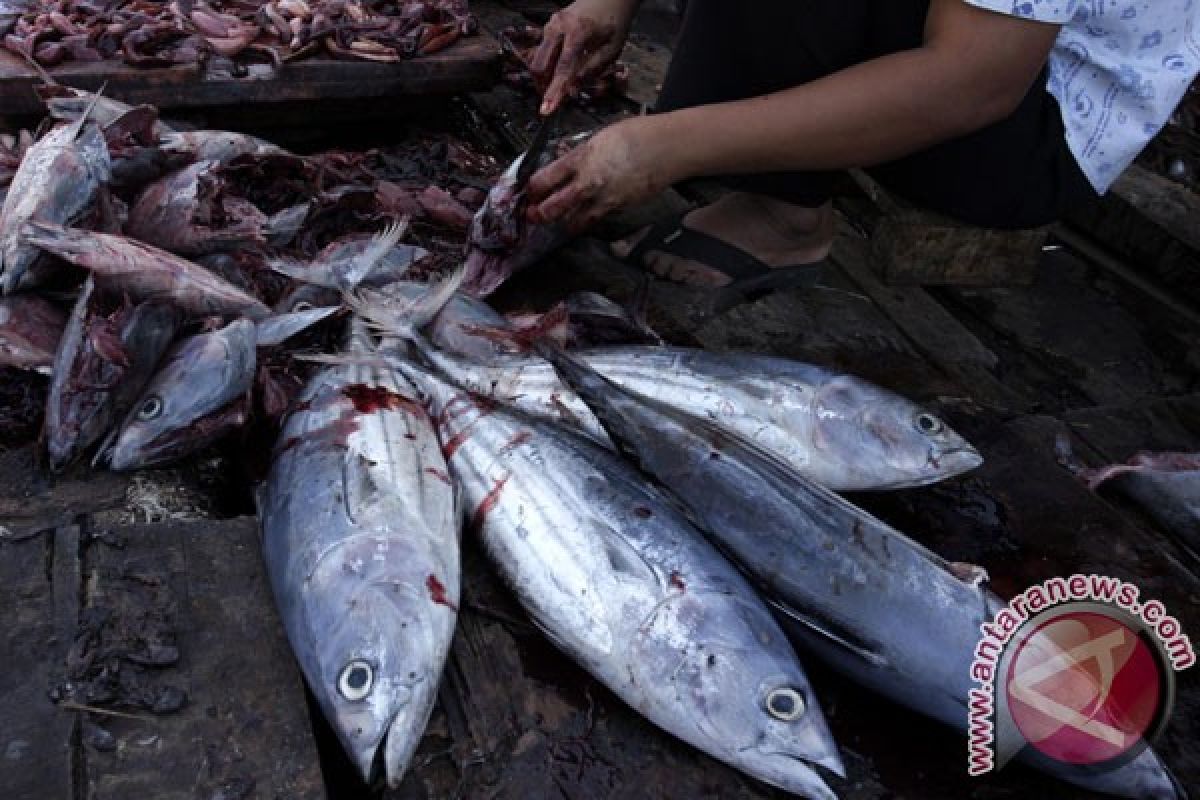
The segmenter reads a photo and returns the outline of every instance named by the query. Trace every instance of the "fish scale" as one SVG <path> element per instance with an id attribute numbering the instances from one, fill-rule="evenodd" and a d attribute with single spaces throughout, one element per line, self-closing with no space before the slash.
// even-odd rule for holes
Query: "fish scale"
<path id="1" fill-rule="evenodd" d="M 389 784 L 398 785 L 428 721 L 454 628 L 460 588 L 457 505 L 432 424 L 403 379 L 388 370 L 346 365 L 326 370 L 312 380 L 283 429 L 271 471 L 258 498 L 267 570 L 284 624 L 307 681 L 343 745 L 367 781 L 381 765 Z M 372 677 L 365 691 L 352 680 L 366 664 Z"/>
<path id="2" fill-rule="evenodd" d="M 535 622 L 550 639 L 642 715 L 693 746 L 764 781 L 809 798 L 833 798 L 814 766 L 818 764 L 841 774 L 843 768 L 812 688 L 781 630 L 745 580 L 670 504 L 625 463 L 579 436 L 463 392 L 412 366 L 398 366 L 426 395 L 452 471 L 463 492 L 467 515 L 491 560 Z M 765 704 L 786 700 L 802 712 L 789 721 L 775 717 Z"/>

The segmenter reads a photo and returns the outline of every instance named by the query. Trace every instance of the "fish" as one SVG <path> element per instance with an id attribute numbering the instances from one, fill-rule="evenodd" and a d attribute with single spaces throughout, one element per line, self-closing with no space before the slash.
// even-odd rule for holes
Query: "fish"
<path id="1" fill-rule="evenodd" d="M 168 154 L 188 155 L 196 161 L 211 161 L 223 165 L 227 164 L 241 156 L 267 156 L 290 155 L 286 150 L 262 139 L 250 135 L 227 131 L 204 130 L 181 132 L 168 132 L 162 135 L 159 142 L 161 149 Z"/>
<path id="2" fill-rule="evenodd" d="M 582 361 L 618 385 L 643 394 L 687 414 L 699 417 L 729 434 L 742 436 L 790 465 L 806 477 L 836 491 L 871 491 L 924 486 L 959 475 L 982 464 L 979 453 L 939 417 L 898 395 L 857 378 L 789 359 L 743 353 L 723 354 L 688 348 L 631 346 L 577 350 Z M 566 385 L 549 362 L 535 355 L 493 355 L 482 365 L 426 345 L 416 336 L 422 357 L 457 384 L 537 417 L 571 426 L 605 447 L 612 445 L 601 421 L 588 404 Z M 376 295 L 361 292 L 352 302 L 360 313 L 399 334 L 412 325 L 402 310 L 375 302 Z M 492 329 L 493 335 L 505 340 L 505 331 Z"/>
<path id="3" fill-rule="evenodd" d="M 213 161 L 201 161 L 169 174 L 145 187 L 137 196 L 130 208 L 124 233 L 145 243 L 182 256 L 196 256 L 266 245 L 265 230 L 269 219 L 249 202 L 226 193 Z"/>
<path id="4" fill-rule="evenodd" d="M 894 701 L 963 731 L 967 728 L 973 657 L 981 629 L 1005 604 L 986 587 L 986 571 L 972 565 L 951 564 L 907 536 L 804 476 L 760 447 L 700 417 L 685 414 L 654 399 L 621 388 L 558 348 L 542 347 L 542 351 L 599 416 L 612 439 L 648 475 L 672 493 L 690 519 L 743 568 L 777 612 L 803 651 L 822 659 L 847 676 Z M 1180 798 L 1178 783 L 1155 754 L 1148 749 L 1132 763 L 1102 775 L 1084 774 L 1060 764 L 1037 764 L 1044 770 L 1077 785 L 1128 797 Z"/>
<path id="5" fill-rule="evenodd" d="M 41 249 L 23 238 L 24 227 L 32 221 L 70 225 L 81 222 L 95 206 L 98 196 L 111 176 L 111 163 L 104 137 L 99 127 L 84 114 L 75 123 L 57 126 L 30 147 L 23 158 L 0 210 L 0 290 L 7 294 L 42 283 L 45 278 L 34 269 L 43 261 Z"/>
<path id="6" fill-rule="evenodd" d="M 7 34 L 15 25 L 22 15 L 33 9 L 35 5 L 34 0 L 0 0 L 0 36 Z"/>
<path id="7" fill-rule="evenodd" d="M 518 347 L 505 335 L 496 335 L 496 331 L 504 331 L 510 328 L 506 319 L 485 302 L 463 292 L 456 292 L 426 323 L 423 334 L 441 351 L 462 357 L 474 363 L 487 364 L 511 356 Z M 398 330 L 407 326 L 406 317 L 410 316 L 413 308 L 425 299 L 430 291 L 430 284 L 402 280 L 390 284 L 380 289 L 359 295 L 374 310 L 372 319 L 386 329 Z"/>
<path id="8" fill-rule="evenodd" d="M 110 97 L 72 87 L 59 84 L 45 84 L 34 88 L 40 99 L 45 103 L 50 117 L 60 122 L 75 123 L 86 113 L 100 128 L 107 128 L 136 110 L 135 107 Z M 161 138 L 175 130 L 158 118 L 156 113 L 153 124 L 152 131 L 156 138 Z M 0 0 L 1 5 L 12 0 Z"/>
<path id="9" fill-rule="evenodd" d="M 26 225 L 22 234 L 24 241 L 92 272 L 111 290 L 126 292 L 136 299 L 171 303 L 194 315 L 240 315 L 259 320 L 270 314 L 270 309 L 258 299 L 202 267 L 165 251 L 123 236 L 33 222 Z"/>
<path id="10" fill-rule="evenodd" d="M 312 261 L 307 263 L 284 257 L 270 259 L 267 263 L 270 268 L 299 281 L 341 291 L 350 291 L 360 286 L 375 287 L 384 286 L 402 278 L 412 265 L 428 256 L 428 251 L 416 246 L 404 244 L 399 240 L 407 233 L 407 223 L 392 224 L 376 235 L 351 235 L 340 239 L 323 248 Z"/>
<path id="11" fill-rule="evenodd" d="M 53 364 L 60 340 L 67 321 L 67 315 L 57 307 L 37 294 L 22 293 L 0 297 L 0 365 L 42 372 L 47 372 Z"/>
<path id="12" fill-rule="evenodd" d="M 1109 483 L 1119 492 L 1132 500 L 1196 555 L 1200 558 L 1200 453 L 1167 452 L 1163 453 L 1142 452 L 1137 454 L 1124 464 L 1079 471 L 1078 475 L 1093 491 Z"/>
<path id="13" fill-rule="evenodd" d="M 304 309 L 282 314 L 276 314 L 266 319 L 258 321 L 256 325 L 256 347 L 272 347 L 277 346 L 294 336 L 307 330 L 341 311 L 341 306 L 334 306 Z"/>
<path id="14" fill-rule="evenodd" d="M 508 168 L 489 192 L 483 205 L 474 216 L 469 229 L 463 291 L 481 298 L 490 295 L 515 273 L 536 263 L 563 244 L 568 238 L 566 230 L 560 225 L 529 224 L 524 218 L 525 192 L 518 190 L 517 174 L 527 154 L 522 154 Z M 549 164 L 552 148 L 548 148 L 542 160 Z"/>
<path id="15" fill-rule="evenodd" d="M 634 709 L 668 733 L 760 780 L 808 798 L 834 798 L 817 767 L 844 774 L 843 765 L 812 687 L 782 631 L 742 577 L 664 497 L 652 489 L 628 464 L 570 431 L 529 418 L 458 389 L 424 371 L 398 362 L 398 368 L 419 388 L 429 404 L 451 472 L 461 488 L 470 528 L 536 625 L 561 649 Z"/>
<path id="16" fill-rule="evenodd" d="M 122 419 L 149 379 L 183 322 L 182 314 L 171 306 L 154 303 L 143 303 L 136 306 L 123 305 L 110 315 L 105 315 L 98 300 L 94 279 L 89 276 L 79 294 L 56 357 L 45 415 L 45 437 L 49 466 L 54 473 L 61 471 L 104 437 L 118 420 Z"/>
<path id="17" fill-rule="evenodd" d="M 258 497 L 264 557 L 275 600 L 297 660 L 325 716 L 365 780 L 371 781 L 380 768 L 389 786 L 398 786 L 429 719 L 454 631 L 460 595 L 459 515 L 458 503 L 431 420 L 406 380 L 390 369 L 345 365 L 323 370 L 310 382 L 283 428 L 270 471 Z M 354 339 L 363 343 L 366 334 L 358 330 Z"/>
<path id="18" fill-rule="evenodd" d="M 248 319 L 237 319 L 219 330 L 194 335 L 177 343 L 167 355 L 124 420 L 106 456 L 110 469 L 124 471 L 167 464 L 202 449 L 244 425 L 249 415 L 249 394 L 256 372 L 256 325 Z"/>

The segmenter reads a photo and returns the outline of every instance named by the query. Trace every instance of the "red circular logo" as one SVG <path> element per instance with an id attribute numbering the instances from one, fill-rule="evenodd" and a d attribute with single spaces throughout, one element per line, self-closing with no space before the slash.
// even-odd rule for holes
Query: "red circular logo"
<path id="1" fill-rule="evenodd" d="M 1042 754 L 1059 761 L 1079 765 L 1097 765 L 1120 757 L 1141 743 L 1158 720 L 1165 699 L 1158 660 L 1150 645 L 1121 620 L 1099 613 L 1080 611 L 1065 613 L 1037 627 L 1018 647 L 1011 661 L 1005 686 L 1012 718 L 1023 737 Z"/>

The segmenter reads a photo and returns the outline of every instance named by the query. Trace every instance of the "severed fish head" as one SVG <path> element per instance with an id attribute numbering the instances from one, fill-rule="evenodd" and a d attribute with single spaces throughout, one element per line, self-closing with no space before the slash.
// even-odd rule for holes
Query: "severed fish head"
<path id="1" fill-rule="evenodd" d="M 110 468 L 120 471 L 160 465 L 176 460 L 203 448 L 244 423 L 248 412 L 247 396 L 254 379 L 256 364 L 256 330 L 253 322 L 242 318 L 217 331 L 196 335 L 182 341 L 168 355 L 161 368 L 150 381 L 124 421 L 109 456 Z"/>
<path id="2" fill-rule="evenodd" d="M 826 485 L 838 485 L 848 490 L 856 490 L 854 476 L 859 476 L 862 489 L 906 488 L 931 484 L 977 468 L 984 461 L 976 450 L 939 417 L 895 393 L 850 376 L 837 375 L 818 386 L 813 399 L 813 444 L 842 474 L 841 480 Z"/>

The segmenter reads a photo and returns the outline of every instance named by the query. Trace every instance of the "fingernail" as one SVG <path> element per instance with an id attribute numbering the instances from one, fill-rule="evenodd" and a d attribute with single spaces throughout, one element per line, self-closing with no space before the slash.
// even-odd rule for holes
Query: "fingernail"
<path id="1" fill-rule="evenodd" d="M 540 108 L 540 114 L 545 115 L 549 114 L 552 110 L 552 106 L 549 100 L 545 100 L 542 104 Z"/>

